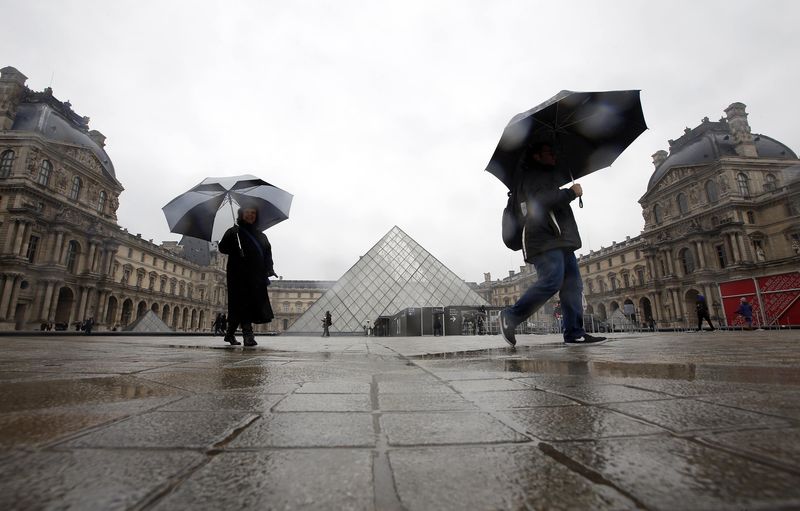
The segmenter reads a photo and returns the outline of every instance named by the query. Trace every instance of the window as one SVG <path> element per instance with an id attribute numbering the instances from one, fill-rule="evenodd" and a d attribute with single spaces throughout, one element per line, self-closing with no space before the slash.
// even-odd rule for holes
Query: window
<path id="1" fill-rule="evenodd" d="M 625 273 L 623 276 L 624 287 L 630 287 L 630 281 L 629 274 Z"/>
<path id="2" fill-rule="evenodd" d="M 288 302 L 284 302 L 282 305 L 283 311 L 284 313 L 288 313 L 289 312 L 289 308 L 290 306 Z"/>
<path id="3" fill-rule="evenodd" d="M 610 279 L 612 291 L 616 291 L 618 286 L 618 285 L 616 277 L 611 277 Z"/>
<path id="4" fill-rule="evenodd" d="M 38 245 L 40 239 L 38 236 L 32 235 L 30 238 L 27 251 L 26 258 L 30 263 L 34 263 L 35 258 Z"/>
<path id="5" fill-rule="evenodd" d="M 736 178 L 737 186 L 739 194 L 744 197 L 749 197 L 750 195 L 749 185 L 749 181 L 748 176 L 743 173 L 739 173 Z"/>
<path id="6" fill-rule="evenodd" d="M 663 214 L 662 209 L 659 204 L 656 204 L 653 209 L 654 220 L 657 225 L 661 224 L 663 220 Z"/>
<path id="7" fill-rule="evenodd" d="M 724 269 L 727 265 L 727 261 L 725 248 L 723 244 L 717 244 L 715 248 L 718 260 L 719 267 Z"/>
<path id="8" fill-rule="evenodd" d="M 593 283 L 590 279 L 588 282 L 587 280 L 587 286 L 589 293 L 590 294 L 592 294 L 594 292 L 593 287 Z"/>
<path id="9" fill-rule="evenodd" d="M 80 177 L 74 176 L 72 181 L 72 185 L 70 190 L 69 197 L 72 200 L 76 201 L 78 200 L 82 184 Z"/>
<path id="10" fill-rule="evenodd" d="M 13 164 L 15 153 L 11 150 L 5 150 L 0 157 L 0 178 L 5 178 L 10 176 Z"/>
<path id="11" fill-rule="evenodd" d="M 133 250 L 134 249 L 130 248 L 128 250 L 128 256 L 127 256 L 129 259 L 133 257 Z"/>
<path id="12" fill-rule="evenodd" d="M 597 262 L 596 265 L 596 270 L 600 271 L 599 270 L 601 269 L 600 262 Z"/>
<path id="13" fill-rule="evenodd" d="M 105 207 L 107 200 L 107 195 L 105 191 L 100 191 L 98 200 L 97 211 L 100 213 L 104 213 Z"/>
<path id="14" fill-rule="evenodd" d="M 145 258 L 146 256 L 144 252 L 143 251 L 140 257 L 140 262 L 145 262 Z"/>
<path id="15" fill-rule="evenodd" d="M 131 273 L 131 269 L 129 267 L 125 267 L 123 270 L 123 275 L 121 281 L 121 283 L 127 285 L 129 282 Z"/>
<path id="16" fill-rule="evenodd" d="M 608 261 L 608 266 L 610 269 L 613 265 L 612 261 L 613 259 L 614 258 L 609 258 Z"/>
<path id="17" fill-rule="evenodd" d="M 750 224 L 755 224 L 755 215 L 753 211 L 748 211 L 746 212 L 747 222 Z"/>
<path id="18" fill-rule="evenodd" d="M 684 274 L 687 275 L 693 273 L 695 269 L 694 258 L 691 250 L 684 248 L 679 252 L 679 256 Z"/>
<path id="19" fill-rule="evenodd" d="M 52 164 L 47 160 L 43 160 L 41 163 L 38 178 L 38 183 L 43 186 L 48 186 L 50 177 L 52 172 Z"/>
<path id="20" fill-rule="evenodd" d="M 635 259 L 637 260 L 641 258 L 641 254 L 639 249 L 636 249 L 635 252 Z"/>
<path id="21" fill-rule="evenodd" d="M 75 273 L 77 261 L 79 254 L 80 248 L 78 242 L 74 240 L 71 240 L 68 245 L 67 251 L 66 264 L 67 271 L 71 273 Z"/>
<path id="22" fill-rule="evenodd" d="M 769 173 L 765 176 L 764 191 L 772 191 L 777 189 L 777 180 L 775 175 Z"/>
<path id="23" fill-rule="evenodd" d="M 717 185 L 715 181 L 709 179 L 705 184 L 706 197 L 710 203 L 714 203 L 718 201 L 719 197 Z"/>
<path id="24" fill-rule="evenodd" d="M 626 261 L 626 259 L 625 254 L 621 254 L 621 262 L 623 265 Z"/>
<path id="25" fill-rule="evenodd" d="M 687 198 L 684 193 L 679 193 L 677 197 L 677 202 L 679 211 L 682 216 L 688 214 L 689 206 Z"/>
<path id="26" fill-rule="evenodd" d="M 644 285 L 645 279 L 645 273 L 643 269 L 639 269 L 636 271 L 639 284 L 640 285 Z"/>

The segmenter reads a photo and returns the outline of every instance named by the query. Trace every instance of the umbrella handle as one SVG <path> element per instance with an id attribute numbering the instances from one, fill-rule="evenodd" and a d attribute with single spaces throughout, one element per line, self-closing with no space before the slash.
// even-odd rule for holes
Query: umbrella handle
<path id="1" fill-rule="evenodd" d="M 236 235 L 236 236 L 240 254 L 241 257 L 244 257 L 244 253 L 242 247 L 241 242 L 238 231 L 237 230 Z M 232 201 L 228 195 L 228 200 L 231 211 L 232 217 L 234 221 L 234 225 L 236 225 L 236 217 L 233 210 Z"/>
<path id="2" fill-rule="evenodd" d="M 582 199 L 582 197 L 579 197 L 579 207 L 582 208 L 584 207 Z"/>

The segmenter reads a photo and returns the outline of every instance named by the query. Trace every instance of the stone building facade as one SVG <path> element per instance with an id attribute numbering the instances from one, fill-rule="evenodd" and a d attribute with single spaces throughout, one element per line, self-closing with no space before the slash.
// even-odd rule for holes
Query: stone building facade
<path id="1" fill-rule="evenodd" d="M 800 161 L 789 147 L 770 137 L 751 133 L 744 104 L 734 103 L 725 110 L 726 116 L 715 123 L 706 118 L 694 129 L 687 128 L 679 139 L 669 141 L 671 152 L 659 151 L 653 155 L 654 171 L 645 193 L 640 199 L 645 224 L 641 235 L 579 257 L 588 312 L 603 319 L 632 310 L 636 321 L 649 323 L 651 318 L 658 327 L 675 328 L 696 327 L 695 303 L 698 293 L 706 297 L 714 321 L 731 322 L 731 311 L 724 304 L 722 289 L 726 282 L 781 276 L 788 282 L 797 282 L 800 263 Z M 765 311 L 761 319 L 765 324 L 777 324 L 780 319 Z"/>
<path id="2" fill-rule="evenodd" d="M 123 187 L 104 148 L 106 138 L 97 130 L 89 130 L 89 119 L 76 114 L 69 103 L 58 100 L 49 88 L 37 93 L 25 86 L 27 78 L 12 66 L 0 69 L 0 330 L 39 330 L 45 325 L 72 329 L 85 318 L 94 318 L 96 330 L 122 329 L 152 309 L 173 331 L 210 331 L 213 318 L 227 310 L 225 271 L 226 258 L 206 242 L 186 238 L 181 242 L 153 243 L 118 226 L 116 213 Z M 259 332 L 282 332 L 330 286 L 327 282 L 275 280 L 268 291 L 277 317 L 271 324 L 256 326 Z"/>

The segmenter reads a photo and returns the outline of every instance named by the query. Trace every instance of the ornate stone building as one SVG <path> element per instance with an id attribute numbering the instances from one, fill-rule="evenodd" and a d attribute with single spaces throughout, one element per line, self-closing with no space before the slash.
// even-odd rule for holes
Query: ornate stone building
<path id="1" fill-rule="evenodd" d="M 158 245 L 118 226 L 116 212 L 123 187 L 104 148 L 105 137 L 97 130 L 89 130 L 89 119 L 76 114 L 69 103 L 57 100 L 49 88 L 37 93 L 24 86 L 27 78 L 13 67 L 0 69 L 0 330 L 38 330 L 45 324 L 71 329 L 85 318 L 94 317 L 96 330 L 122 329 L 152 309 L 174 331 L 209 331 L 215 315 L 226 310 L 225 257 L 207 243 L 189 238 Z M 275 280 L 269 291 L 277 319 L 270 324 L 258 326 L 260 331 L 282 332 L 330 286 L 325 282 Z"/>
<path id="2" fill-rule="evenodd" d="M 640 199 L 645 225 L 641 235 L 582 256 L 579 260 L 588 312 L 604 319 L 628 305 L 638 321 L 648 322 L 652 318 L 658 327 L 677 328 L 696 326 L 694 304 L 698 293 L 706 296 L 713 319 L 730 324 L 738 297 L 743 296 L 755 302 L 759 322 L 765 324 L 795 324 L 797 319 L 796 301 L 800 278 L 800 161 L 789 147 L 770 137 L 751 133 L 744 104 L 735 102 L 725 110 L 726 116 L 715 123 L 706 118 L 694 129 L 687 128 L 679 139 L 669 141 L 671 152 L 659 151 L 652 156 L 655 168 L 645 193 Z"/>

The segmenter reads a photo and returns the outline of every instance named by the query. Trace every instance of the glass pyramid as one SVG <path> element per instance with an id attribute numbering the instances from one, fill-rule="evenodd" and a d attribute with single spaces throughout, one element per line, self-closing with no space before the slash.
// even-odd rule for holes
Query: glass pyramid
<path id="1" fill-rule="evenodd" d="M 363 325 L 368 319 L 372 325 L 379 316 L 391 316 L 406 308 L 415 307 L 476 306 L 489 304 L 456 275 L 398 227 L 396 225 L 352 267 L 288 329 L 286 333 L 305 334 L 322 333 L 322 319 L 327 311 L 331 311 L 333 324 L 331 331 L 335 333 L 355 333 L 363 335 Z"/>

